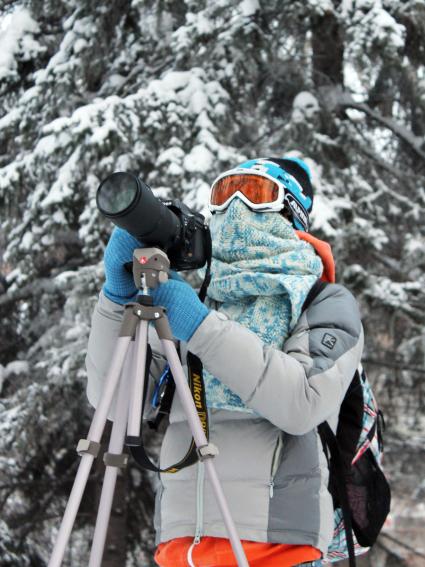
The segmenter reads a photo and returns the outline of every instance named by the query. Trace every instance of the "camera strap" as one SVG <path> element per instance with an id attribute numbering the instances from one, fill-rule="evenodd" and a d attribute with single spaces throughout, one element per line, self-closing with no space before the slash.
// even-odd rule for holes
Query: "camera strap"
<path id="1" fill-rule="evenodd" d="M 208 441 L 209 439 L 209 430 L 208 415 L 206 401 L 205 388 L 202 371 L 202 363 L 198 357 L 188 352 L 187 357 L 189 384 L 190 389 L 201 424 Z M 149 458 L 144 447 L 142 434 L 143 432 L 143 420 L 142 418 L 140 429 L 141 446 L 131 446 L 130 451 L 137 464 L 143 468 L 156 472 L 165 473 L 175 473 L 188 466 L 195 464 L 198 460 L 198 455 L 195 441 L 192 437 L 187 453 L 180 461 L 164 469 L 157 467 Z M 145 405 L 149 372 L 149 364 L 147 368 L 145 379 L 142 406 L 142 416 Z"/>
<path id="2" fill-rule="evenodd" d="M 208 228 L 205 233 L 205 245 L 206 263 L 207 265 L 203 283 L 202 284 L 198 295 L 201 301 L 204 302 L 206 297 L 208 287 L 210 283 L 211 279 L 211 273 L 212 251 L 212 243 L 211 234 Z"/>

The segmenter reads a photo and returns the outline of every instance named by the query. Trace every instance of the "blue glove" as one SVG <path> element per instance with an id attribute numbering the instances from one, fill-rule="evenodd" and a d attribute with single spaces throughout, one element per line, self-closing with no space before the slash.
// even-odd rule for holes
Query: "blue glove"
<path id="1" fill-rule="evenodd" d="M 208 308 L 201 302 L 196 293 L 187 283 L 173 279 L 164 284 L 159 285 L 152 294 L 154 304 L 162 306 L 167 309 L 167 315 L 174 337 L 182 341 L 189 341 L 192 336 L 209 312 Z"/>
<path id="2" fill-rule="evenodd" d="M 104 295 L 112 301 L 119 304 L 124 304 L 136 299 L 138 291 L 135 285 L 132 274 L 124 268 L 124 264 L 133 262 L 133 253 L 135 249 L 143 247 L 143 244 L 125 230 L 115 226 L 107 245 L 104 254 L 105 282 L 103 288 Z M 169 274 L 170 278 L 184 283 L 184 279 L 176 272 L 171 270 Z"/>
<path id="3" fill-rule="evenodd" d="M 104 256 L 105 282 L 103 289 L 105 296 L 112 301 L 119 304 L 124 304 L 136 298 L 137 290 L 132 275 L 124 268 L 124 264 L 132 262 L 134 249 L 142 247 L 140 242 L 126 231 L 118 227 L 115 227 L 106 247 Z"/>

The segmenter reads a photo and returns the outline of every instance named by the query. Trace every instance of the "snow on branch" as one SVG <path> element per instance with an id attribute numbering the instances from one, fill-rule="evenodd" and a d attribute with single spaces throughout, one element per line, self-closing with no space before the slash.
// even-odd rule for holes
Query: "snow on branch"
<path id="1" fill-rule="evenodd" d="M 416 135 L 402 124 L 391 118 L 384 116 L 371 108 L 367 104 L 355 101 L 349 93 L 340 89 L 331 88 L 322 93 L 325 95 L 328 110 L 332 110 L 336 108 L 345 109 L 351 108 L 363 112 L 368 116 L 391 131 L 413 149 L 415 153 L 425 161 L 425 152 L 421 149 L 424 142 L 423 138 Z"/>
<path id="2" fill-rule="evenodd" d="M 56 291 L 57 287 L 55 284 L 55 282 L 48 278 L 45 278 L 31 283 L 13 291 L 10 291 L 0 297 L 0 307 L 25 299 L 30 297 L 37 296 L 42 293 L 51 293 Z"/>

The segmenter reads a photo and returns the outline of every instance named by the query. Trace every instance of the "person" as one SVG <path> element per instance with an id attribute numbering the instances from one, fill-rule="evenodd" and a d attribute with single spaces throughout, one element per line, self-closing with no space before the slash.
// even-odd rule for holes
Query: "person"
<path id="1" fill-rule="evenodd" d="M 307 232 L 314 198 L 309 168 L 302 159 L 288 157 L 249 160 L 220 176 L 211 187 L 212 276 L 205 305 L 186 281 L 172 278 L 154 291 L 154 303 L 166 307 L 173 335 L 180 341 L 183 365 L 188 350 L 202 360 L 209 419 L 210 441 L 220 449 L 214 464 L 251 567 L 321 566 L 333 534 L 334 517 L 332 499 L 328 490 L 328 465 L 316 427 L 326 419 L 335 431 L 340 406 L 362 354 L 363 332 L 357 303 L 349 291 L 335 282 L 335 268 L 330 246 Z M 155 524 L 158 545 L 154 559 L 160 567 L 207 566 L 228 567 L 237 565 L 202 461 L 173 474 L 161 474 L 156 497 Z M 105 283 L 94 312 L 87 357 L 88 399 L 96 407 L 121 319 L 122 305 L 134 298 L 136 291 L 131 276 L 122 268 L 140 242 L 121 229 L 115 227 L 105 251 Z M 191 435 L 177 394 L 174 399 L 160 454 L 161 468 L 175 463 L 186 453 Z M 311 288 L 319 279 L 328 282 L 304 311 L 303 306 Z M 160 375 L 164 362 L 159 349 L 150 341 L 154 351 L 152 376 Z"/>

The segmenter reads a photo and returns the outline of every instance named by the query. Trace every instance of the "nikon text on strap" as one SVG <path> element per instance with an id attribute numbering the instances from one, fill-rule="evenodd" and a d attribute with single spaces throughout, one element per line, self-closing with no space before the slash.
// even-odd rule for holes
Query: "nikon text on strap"
<path id="1" fill-rule="evenodd" d="M 205 388 L 202 373 L 202 364 L 199 358 L 188 351 L 187 358 L 189 381 L 189 385 L 195 404 L 196 410 L 207 439 L 209 439 L 209 434 L 208 415 L 206 403 Z M 185 456 L 178 462 L 164 469 L 159 468 L 151 461 L 146 452 L 143 443 L 142 432 L 143 424 L 143 419 L 141 425 L 140 436 L 142 443 L 140 446 L 130 446 L 130 452 L 138 465 L 154 472 L 167 473 L 175 473 L 197 462 L 199 457 L 195 443 L 192 437 L 189 448 Z M 145 386 L 143 396 L 143 410 L 145 405 L 149 368 L 147 364 L 147 374 L 145 378 Z"/>

